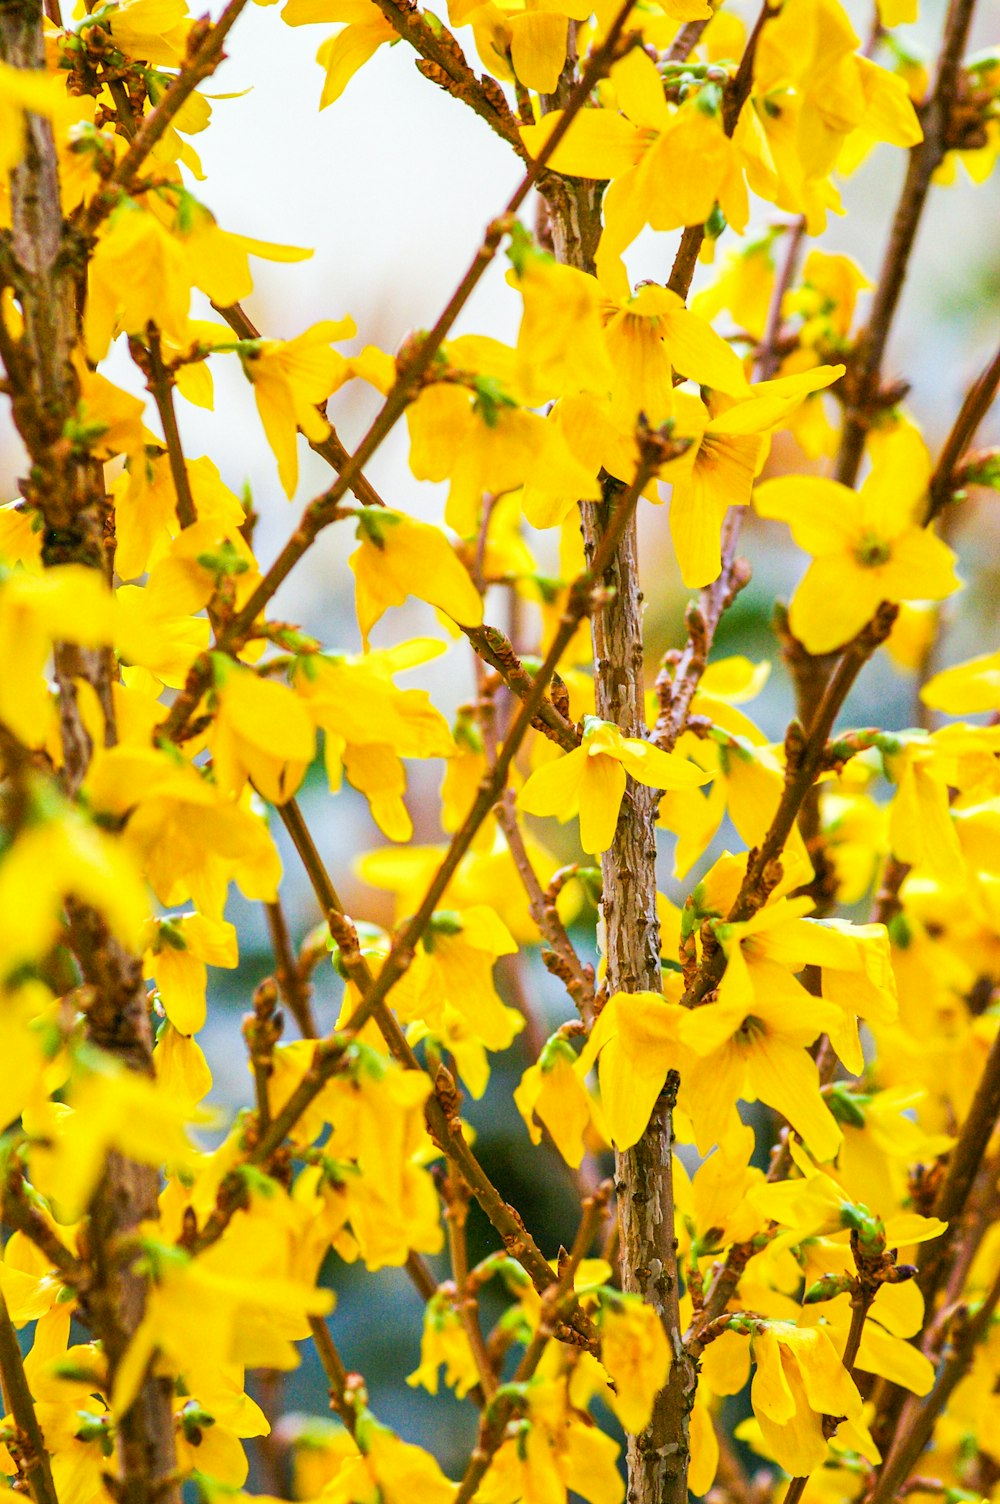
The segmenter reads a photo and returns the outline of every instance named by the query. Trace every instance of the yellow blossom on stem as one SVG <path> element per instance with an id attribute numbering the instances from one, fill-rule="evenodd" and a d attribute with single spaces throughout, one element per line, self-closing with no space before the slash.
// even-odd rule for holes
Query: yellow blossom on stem
<path id="1" fill-rule="evenodd" d="M 679 1004 L 653 992 L 615 993 L 610 997 L 598 1017 L 576 1067 L 582 1079 L 597 1061 L 602 1105 L 609 1133 L 620 1150 L 628 1149 L 641 1138 L 670 1069 L 680 1069 L 691 1058 L 681 1046 L 681 1023 L 687 1012 Z"/>
<path id="2" fill-rule="evenodd" d="M 292 797 L 316 751 L 313 724 L 301 700 L 287 687 L 242 668 L 223 655 L 213 654 L 213 676 L 218 707 L 211 736 L 214 772 L 220 789 L 237 796 L 250 777 L 263 797 L 278 805 Z"/>
<path id="3" fill-rule="evenodd" d="M 556 1034 L 546 1043 L 536 1063 L 527 1069 L 514 1093 L 514 1100 L 527 1126 L 532 1142 L 536 1144 L 542 1140 L 536 1118 L 545 1126 L 566 1162 L 575 1168 L 581 1164 L 585 1150 L 584 1136 L 591 1123 L 590 1099 L 577 1066 L 577 1057 L 568 1040 Z"/>
<path id="4" fill-rule="evenodd" d="M 825 1416 L 846 1417 L 841 1426 L 840 1440 L 856 1447 L 872 1462 L 880 1458 L 863 1421 L 861 1397 L 825 1329 L 818 1327 L 802 1329 L 788 1322 L 763 1322 L 751 1338 L 755 1369 L 750 1398 L 766 1444 L 777 1462 L 793 1476 L 807 1476 L 822 1465 L 829 1445 L 822 1425 Z"/>
<path id="5" fill-rule="evenodd" d="M 441 529 L 386 509 L 364 508 L 359 511 L 359 547 L 348 559 L 356 581 L 356 604 L 358 620 L 366 650 L 370 632 L 388 607 L 401 605 L 411 594 L 436 606 L 462 625 L 479 626 L 483 620 L 483 602 L 470 576 Z"/>
<path id="6" fill-rule="evenodd" d="M 585 717 L 583 744 L 559 759 L 541 766 L 531 775 L 518 796 L 519 807 L 529 814 L 553 815 L 563 822 L 579 814 L 581 846 L 589 853 L 603 852 L 612 844 L 628 774 L 646 786 L 659 789 L 697 788 L 712 777 L 678 755 L 667 753 L 642 739 L 625 737 L 616 726 L 593 717 Z"/>
<path id="7" fill-rule="evenodd" d="M 787 521 L 796 542 L 814 559 L 792 598 L 789 620 L 792 632 L 810 653 L 830 652 L 850 641 L 874 614 L 881 601 L 942 600 L 962 584 L 954 572 L 955 553 L 922 523 L 921 511 L 930 477 L 930 460 L 922 440 L 914 430 L 902 427 L 884 446 L 859 493 L 834 481 L 815 477 L 784 477 L 763 483 L 754 493 L 754 505 L 761 516 Z"/>
<path id="8" fill-rule="evenodd" d="M 317 409 L 351 374 L 347 359 L 329 347 L 333 343 L 351 338 L 357 331 L 352 318 L 319 322 L 289 341 L 263 340 L 248 342 L 242 348 L 243 368 L 254 389 L 258 412 L 269 443 L 277 461 L 280 481 L 289 499 L 294 495 L 298 480 L 297 432 L 299 428 L 310 441 L 321 442 L 329 435 L 329 424 Z"/>
<path id="9" fill-rule="evenodd" d="M 602 1294 L 600 1315 L 601 1359 L 614 1383 L 611 1405 L 626 1431 L 638 1436 L 647 1426 L 655 1397 L 666 1382 L 672 1358 L 666 1334 L 658 1312 L 639 1297 L 615 1294 Z"/>

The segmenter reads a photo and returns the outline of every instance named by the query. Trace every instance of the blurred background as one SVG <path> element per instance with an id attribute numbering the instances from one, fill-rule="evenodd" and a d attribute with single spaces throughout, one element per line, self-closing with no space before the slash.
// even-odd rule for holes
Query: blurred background
<path id="1" fill-rule="evenodd" d="M 216 99 L 211 128 L 194 141 L 207 177 L 191 187 L 228 230 L 316 249 L 312 261 L 293 266 L 253 262 L 256 289 L 246 308 L 264 334 L 288 339 L 318 320 L 353 315 L 360 334 L 349 350 L 371 343 L 393 353 L 409 332 L 430 326 L 520 176 L 519 164 L 477 118 L 418 74 L 406 44 L 381 49 L 328 111 L 317 112 L 323 74 L 312 58 L 331 26 L 286 27 L 277 8 L 251 5 L 232 33 L 229 58 L 206 89 Z M 911 382 L 908 406 L 934 451 L 948 431 L 966 388 L 996 347 L 1000 328 L 1000 201 L 997 179 L 975 189 L 959 168 L 957 183 L 932 192 L 889 350 L 884 374 Z M 333 1328 L 348 1366 L 363 1367 L 375 1413 L 409 1439 L 431 1447 L 451 1472 L 462 1467 L 475 1431 L 475 1408 L 406 1387 L 403 1378 L 417 1366 L 423 1304 L 402 1271 L 368 1272 L 332 1258 L 324 1275 L 339 1293 Z M 260 518 L 255 545 L 265 567 L 294 528 L 302 504 L 327 485 L 329 471 L 300 440 L 300 494 L 288 504 L 237 361 L 215 359 L 215 412 L 177 403 L 188 458 L 210 454 L 235 492 L 248 486 Z M 467 1106 L 486 1168 L 550 1254 L 573 1238 L 576 1200 L 565 1169 L 545 1147 L 533 1148 L 510 1096 L 527 1061 L 520 1041 L 496 1060 L 484 1102 Z M 742 538 L 754 577 L 717 634 L 716 657 L 736 652 L 774 662 L 772 678 L 749 712 L 771 739 L 782 737 L 793 703 L 770 624 L 775 597 L 787 599 L 805 565 L 784 527 L 749 519 Z M 235 973 L 215 971 L 208 1027 L 200 1037 L 215 1075 L 214 1102 L 230 1117 L 252 1095 L 239 1024 L 257 982 L 274 969 L 264 915 L 234 892 L 229 912 L 240 931 L 241 965 Z M 1000 603 L 1000 504 L 984 494 L 963 508 L 952 535 L 967 588 L 948 608 L 940 664 L 997 647 Z M 331 649 L 360 651 L 347 554 L 355 546 L 351 528 L 329 528 L 275 600 L 274 615 L 298 622 Z M 384 843 L 362 798 L 347 787 L 334 799 L 316 767 L 301 792 L 301 805 L 350 913 L 391 925 L 390 896 L 363 886 L 353 872 L 357 856 Z M 842 188 L 846 211 L 819 242 L 824 250 L 850 254 L 874 280 L 905 166 L 904 153 L 881 146 Z M 670 550 L 666 509 L 641 509 L 649 665 L 683 641 L 684 591 Z M 844 712 L 843 723 L 899 729 L 914 722 L 914 686 L 881 652 L 865 671 Z M 440 522 L 444 489 L 414 481 L 408 469 L 405 427 L 401 423 L 368 470 L 389 505 Z M 474 295 L 457 328 L 515 341 L 521 301 L 506 284 L 501 256 Z M 400 683 L 426 687 L 447 718 L 475 692 L 471 657 L 461 643 Z M 309 1352 L 297 1373 L 255 1381 L 257 1395 L 271 1411 L 325 1412 L 325 1385 Z M 417 842 L 439 841 L 439 764 L 409 764 L 409 802 Z M 306 882 L 275 821 L 286 865 L 282 897 L 296 944 L 321 918 Z M 358 381 L 336 396 L 330 412 L 348 448 L 363 434 L 379 399 Z M 549 1030 L 569 1016 L 564 993 L 530 954 L 519 978 Z M 413 635 L 443 636 L 431 609 L 417 603 L 384 617 L 372 637 L 376 647 Z M 646 235 L 627 258 L 633 279 L 666 280 L 677 237 Z M 274 1443 L 255 1449 L 252 1487 L 280 1493 L 288 1485 L 281 1443 L 287 1422 Z M 17 495 L 22 456 L 5 411 L 0 429 L 0 489 L 5 500 Z M 909 50 L 932 56 L 944 7 L 926 1 L 920 22 L 897 33 Z M 316 974 L 318 1017 L 325 1028 L 335 1019 L 340 983 L 326 964 Z M 973 49 L 1000 42 L 999 0 L 981 0 Z M 792 439 L 784 436 L 775 444 L 768 473 L 800 469 L 806 462 Z M 557 829 L 549 822 L 544 838 L 561 861 L 578 859 L 574 825 Z M 143 388 L 120 343 L 104 369 L 111 378 L 140 393 Z M 475 1209 L 469 1222 L 473 1262 L 496 1246 L 495 1236 Z M 531 538 L 542 568 L 557 573 L 554 534 Z M 578 920 L 577 947 L 592 956 L 594 912 Z M 751 233 L 782 218 L 760 203 Z M 1000 416 L 992 415 L 979 443 L 1000 442 Z M 669 842 L 665 836 L 663 888 L 671 894 Z M 862 8 L 848 6 L 861 35 L 870 23 Z"/>

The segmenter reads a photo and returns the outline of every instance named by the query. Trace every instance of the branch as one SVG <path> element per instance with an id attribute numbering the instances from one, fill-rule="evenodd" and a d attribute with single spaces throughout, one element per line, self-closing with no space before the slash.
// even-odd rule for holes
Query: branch
<path id="1" fill-rule="evenodd" d="M 148 389 L 153 397 L 164 433 L 171 473 L 177 500 L 177 518 L 182 530 L 197 523 L 197 512 L 192 493 L 177 422 L 173 398 L 174 379 L 163 363 L 159 330 L 151 323 L 147 331 L 148 348 L 144 351 L 137 341 L 129 341 L 133 357 L 146 376 Z"/>
<path id="2" fill-rule="evenodd" d="M 421 73 L 470 108 L 525 161 L 529 160 L 515 117 L 500 86 L 490 77 L 477 78 L 456 38 L 439 22 L 433 29 L 413 0 L 373 0 L 395 31 L 421 56 L 417 66 Z"/>
<path id="3" fill-rule="evenodd" d="M 960 60 L 965 47 L 976 0 L 950 0 L 935 83 L 922 115 L 923 140 L 911 150 L 909 165 L 868 320 L 843 385 L 847 398 L 843 431 L 835 468 L 835 479 L 848 486 L 853 486 L 859 472 L 868 426 L 881 401 L 880 372 L 891 325 L 904 285 L 909 261 L 933 176 L 945 156 L 947 129 L 958 82 Z"/>
<path id="4" fill-rule="evenodd" d="M 509 690 L 523 700 L 533 687 L 533 678 L 521 661 L 507 636 L 497 628 L 484 627 L 462 627 L 463 632 L 479 657 L 495 669 Z M 580 745 L 581 738 L 578 730 L 547 696 L 543 696 L 533 727 L 565 750 L 570 752 Z"/>
<path id="5" fill-rule="evenodd" d="M 726 91 L 723 122 L 725 133 L 728 137 L 732 136 L 742 110 L 751 92 L 753 81 L 753 66 L 758 40 L 765 24 L 780 9 L 780 5 L 773 8 L 769 0 L 765 0 L 747 42 L 736 74 Z M 690 288 L 700 249 L 705 237 L 705 225 L 688 225 L 684 230 L 667 283 L 668 288 L 686 301 Z"/>
<path id="6" fill-rule="evenodd" d="M 950 1350 L 939 1367 L 934 1387 L 899 1430 L 896 1443 L 882 1467 L 873 1492 L 869 1496 L 867 1504 L 888 1504 L 895 1498 L 930 1439 L 936 1422 L 958 1384 L 970 1367 L 977 1344 L 988 1334 L 1000 1297 L 1000 1272 L 973 1317 L 962 1325 L 955 1334 Z"/>
<path id="7" fill-rule="evenodd" d="M 1000 386 L 1000 348 L 970 388 L 966 395 L 954 424 L 941 450 L 929 487 L 929 500 L 926 524 L 930 524 L 951 499 L 955 472 L 978 428 L 990 407 Z"/>
<path id="8" fill-rule="evenodd" d="M 229 0 L 216 23 L 212 24 L 204 18 L 192 27 L 188 40 L 188 52 L 180 72 L 151 113 L 147 115 L 100 193 L 92 199 L 79 218 L 77 228 L 83 237 L 90 238 L 118 202 L 121 195 L 134 191 L 139 173 L 150 153 L 163 137 L 196 87 L 212 74 L 223 60 L 223 46 L 230 30 L 246 5 L 247 0 Z"/>
<path id="9" fill-rule="evenodd" d="M 495 257 L 504 235 L 508 233 L 518 212 L 596 84 L 626 47 L 621 35 L 632 8 L 632 0 L 624 0 L 599 48 L 592 53 L 559 121 L 500 216 L 489 224 L 481 245 L 430 333 L 414 342 L 383 405 L 353 455 L 348 458 L 335 484 L 309 504 L 296 530 L 242 608 L 218 637 L 216 651 L 229 652 L 243 645 L 258 615 L 331 519 L 341 501 L 408 406 L 453 325 Z M 192 667 L 186 683 L 160 730 L 162 736 L 175 738 L 195 709 L 209 678 L 209 654 L 201 654 Z M 230 5 L 243 4 L 246 0 L 230 0 Z"/>
<path id="10" fill-rule="evenodd" d="M 23 1473 L 34 1504 L 58 1504 L 52 1476 L 50 1458 L 38 1420 L 26 1377 L 20 1348 L 4 1296 L 0 1291 L 0 1378 L 6 1407 L 12 1416 L 18 1432 L 15 1459 Z"/>

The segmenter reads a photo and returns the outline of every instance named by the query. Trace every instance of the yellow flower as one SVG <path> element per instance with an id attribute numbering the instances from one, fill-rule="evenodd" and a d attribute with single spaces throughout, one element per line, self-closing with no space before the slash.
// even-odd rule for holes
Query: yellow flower
<path id="1" fill-rule="evenodd" d="M 577 1067 L 577 1057 L 568 1041 L 556 1034 L 546 1043 L 536 1063 L 527 1069 L 514 1093 L 514 1101 L 527 1126 L 533 1144 L 541 1142 L 541 1132 L 535 1117 L 547 1128 L 556 1146 L 568 1164 L 575 1168 L 580 1165 L 585 1151 L 584 1136 L 591 1123 L 590 1099 Z"/>
<path id="2" fill-rule="evenodd" d="M 14 735 L 29 746 L 37 746 L 46 739 L 50 721 L 50 697 L 43 673 L 55 640 L 67 641 L 94 648 L 111 644 L 113 628 L 113 596 L 99 571 L 77 564 L 64 564 L 37 573 L 23 570 L 0 574 L 0 655 L 4 666 L 0 681 L 0 718 Z"/>
<path id="3" fill-rule="evenodd" d="M 383 43 L 396 41 L 399 35 L 371 0 L 289 0 L 281 14 L 285 23 L 292 26 L 324 22 L 346 23 L 322 44 L 317 54 L 317 60 L 327 71 L 320 103 L 321 110 L 339 98 L 351 78 L 374 54 Z"/>
<path id="4" fill-rule="evenodd" d="M 513 269 L 506 280 L 519 291 L 523 300 L 523 314 L 517 342 L 519 384 L 541 400 L 588 391 L 606 394 L 614 383 L 614 372 L 603 334 L 602 306 L 605 297 L 596 278 L 576 269 L 558 264 L 554 259 L 527 245 L 512 250 Z"/>
<path id="5" fill-rule="evenodd" d="M 144 747 L 118 745 L 93 760 L 85 786 L 94 811 L 126 819 L 122 845 L 138 864 L 164 906 L 175 907 L 191 899 L 200 913 L 220 921 L 229 883 L 235 879 L 246 897 L 273 903 L 281 873 L 281 863 L 264 821 L 250 811 L 246 794 L 239 803 L 222 797 L 218 788 L 176 755 Z M 116 892 L 110 885 L 105 895 Z"/>
<path id="6" fill-rule="evenodd" d="M 314 443 L 323 441 L 329 434 L 329 425 L 317 408 L 350 377 L 350 366 L 345 357 L 330 348 L 331 343 L 352 338 L 357 329 L 351 317 L 338 321 L 321 321 L 289 341 L 265 340 L 246 342 L 241 353 L 244 369 L 253 386 L 258 411 L 269 444 L 277 460 L 280 481 L 289 499 L 293 496 L 298 482 L 297 430 Z"/>
<path id="7" fill-rule="evenodd" d="M 337 1473 L 324 1487 L 322 1497 L 327 1504 L 411 1504 L 418 1499 L 423 1504 L 451 1504 L 456 1486 L 446 1478 L 436 1460 L 420 1447 L 403 1441 L 365 1412 L 359 1419 L 355 1436 L 361 1455 L 344 1460 Z"/>
<path id="8" fill-rule="evenodd" d="M 612 845 L 628 774 L 641 783 L 655 789 L 693 788 L 708 782 L 711 776 L 676 754 L 667 753 L 639 738 L 626 738 L 615 725 L 590 717 L 585 718 L 583 744 L 563 757 L 542 766 L 531 775 L 518 796 L 519 807 L 531 815 L 555 815 L 562 823 L 579 813 L 581 846 L 589 853 L 602 852 Z"/>
<path id="9" fill-rule="evenodd" d="M 640 1434 L 648 1424 L 655 1398 L 666 1382 L 670 1369 L 672 1356 L 663 1324 L 657 1311 L 637 1296 L 616 1294 L 602 1297 L 600 1319 L 601 1345 L 601 1361 L 614 1382 L 610 1403 L 625 1430 L 634 1435 Z"/>
<path id="10" fill-rule="evenodd" d="M 148 912 L 146 891 L 135 864 L 122 841 L 94 825 L 80 811 L 64 803 L 52 787 L 37 786 L 34 816 L 14 837 L 0 858 L 0 980 L 22 966 L 41 963 L 59 936 L 65 898 L 70 895 L 100 911 L 117 939 L 130 948 L 135 946 Z"/>
<path id="11" fill-rule="evenodd" d="M 219 788 L 230 795 L 239 795 L 249 777 L 262 796 L 275 804 L 283 804 L 294 794 L 315 752 L 315 735 L 312 721 L 300 698 L 285 685 L 261 677 L 220 654 L 212 654 L 213 676 L 218 707 L 211 735 L 214 774 Z"/>
<path id="12" fill-rule="evenodd" d="M 713 403 L 713 416 L 691 394 L 675 394 L 678 433 L 698 439 L 671 468 L 670 530 L 685 586 L 699 587 L 715 580 L 721 570 L 720 531 L 729 506 L 749 504 L 753 484 L 769 453 L 771 432 L 782 426 L 809 394 L 830 385 L 844 373 L 844 366 L 819 366 L 805 372 L 748 387 L 739 401 Z"/>
<path id="13" fill-rule="evenodd" d="M 393 675 L 440 655 L 445 645 L 432 639 L 418 639 L 360 656 L 314 656 L 299 659 L 294 672 L 294 686 L 317 726 L 325 730 L 325 762 L 331 790 L 338 791 L 344 769 L 351 783 L 367 796 L 374 820 L 391 840 L 407 841 L 414 829 L 402 797 L 407 784 L 401 758 L 451 757 L 455 747 L 444 717 L 433 707 L 425 690 L 396 688 Z"/>
<path id="14" fill-rule="evenodd" d="M 160 999 L 169 1020 L 182 1035 L 194 1035 L 204 1026 L 206 1015 L 207 963 L 217 967 L 234 968 L 238 963 L 237 938 L 235 928 L 227 922 L 208 919 L 196 912 L 155 921 L 152 941 L 147 945 L 144 956 L 145 974 L 155 977 Z"/>
<path id="15" fill-rule="evenodd" d="M 88 289 L 84 320 L 84 340 L 88 359 L 95 364 L 106 355 L 110 342 L 121 329 L 142 336 L 151 320 L 176 346 L 186 346 L 192 281 L 188 265 L 178 240 L 156 215 L 127 198 L 114 210 L 101 233 L 88 267 Z"/>
<path id="16" fill-rule="evenodd" d="M 386 509 L 362 508 L 359 514 L 359 547 L 348 560 L 356 580 L 356 605 L 358 620 L 366 650 L 371 629 L 390 606 L 401 605 L 411 594 L 436 606 L 461 625 L 480 626 L 483 620 L 483 603 L 478 591 L 441 529 Z"/>
<path id="17" fill-rule="evenodd" d="M 406 1382 L 411 1387 L 421 1386 L 436 1396 L 438 1389 L 440 1366 L 445 1366 L 445 1383 L 453 1388 L 458 1399 L 463 1399 L 479 1381 L 479 1374 L 464 1326 L 449 1295 L 439 1289 L 425 1306 L 419 1368 L 407 1376 Z"/>
<path id="18" fill-rule="evenodd" d="M 0 62 L 0 178 L 5 178 L 18 164 L 23 154 L 27 138 L 25 111 L 52 119 L 66 103 L 66 95 L 61 80 L 50 76 L 41 70 L 20 69 Z"/>
<path id="19" fill-rule="evenodd" d="M 83 1214 L 102 1174 L 108 1152 L 114 1149 L 145 1165 L 190 1170 L 195 1151 L 186 1133 L 187 1124 L 199 1115 L 188 1102 L 170 1097 L 161 1084 L 120 1064 L 114 1057 L 90 1048 L 79 1057 L 68 1087 L 68 1103 L 48 1101 L 34 1105 L 24 1118 L 24 1127 L 33 1142 L 30 1153 L 32 1183 L 50 1200 L 61 1223 L 73 1223 Z"/>
<path id="20" fill-rule="evenodd" d="M 765 907 L 744 924 L 716 924 L 715 931 L 728 960 L 716 1001 L 687 1012 L 679 1028 L 682 1042 L 700 1058 L 687 1075 L 685 1096 L 701 1151 L 724 1138 L 738 1099 L 762 1100 L 783 1114 L 821 1160 L 834 1158 L 841 1140 L 840 1129 L 820 1095 L 817 1068 L 806 1049 L 821 1033 L 842 1023 L 842 1014 L 833 1004 L 813 998 L 786 968 L 787 953 L 784 929 L 789 918 L 811 902 L 780 900 Z M 797 954 L 791 964 L 802 964 Z"/>
<path id="21" fill-rule="evenodd" d="M 313 1288 L 283 1275 L 274 1266 L 272 1238 L 254 1241 L 244 1235 L 237 1240 L 241 1257 L 236 1261 L 232 1242 L 227 1238 L 194 1260 L 173 1247 L 149 1248 L 148 1256 L 158 1277 L 147 1295 L 144 1317 L 118 1369 L 111 1402 L 113 1414 L 121 1417 L 133 1402 L 150 1361 L 158 1354 L 168 1372 L 186 1376 L 189 1389 L 197 1393 L 202 1372 L 212 1384 L 219 1367 L 232 1362 L 283 1369 L 295 1367 L 299 1360 L 292 1342 L 308 1335 L 307 1315 L 325 1316 L 335 1303 L 332 1291 Z"/>
<path id="22" fill-rule="evenodd" d="M 681 1022 L 687 1010 L 654 992 L 614 993 L 600 1013 L 576 1067 L 582 1079 L 597 1060 L 602 1105 L 609 1133 L 619 1149 L 625 1150 L 637 1142 L 645 1130 L 669 1069 L 682 1069 L 682 1061 L 689 1058 L 681 1048 Z"/>
<path id="23" fill-rule="evenodd" d="M 459 911 L 438 911 L 434 915 L 411 967 L 392 991 L 393 1004 L 402 1020 L 421 1019 L 434 1033 L 445 1034 L 449 1012 L 458 1013 L 472 1036 L 490 1050 L 505 1050 L 525 1024 L 522 1015 L 502 1003 L 493 985 L 492 970 L 497 957 L 516 953 L 518 945 L 493 909 L 482 904 Z"/>
<path id="24" fill-rule="evenodd" d="M 931 464 L 924 443 L 915 430 L 903 426 L 887 441 L 859 493 L 836 482 L 816 477 L 784 477 L 763 483 L 755 492 L 754 503 L 761 516 L 788 521 L 796 543 L 814 557 L 790 604 L 790 628 L 811 654 L 833 651 L 851 640 L 870 619 L 881 602 L 911 599 L 941 600 L 960 587 L 953 550 L 920 523 L 919 509 L 927 490 Z"/>
<path id="25" fill-rule="evenodd" d="M 852 1446 L 873 1462 L 880 1459 L 863 1421 L 861 1397 L 824 1328 L 802 1329 L 789 1322 L 763 1322 L 751 1339 L 756 1367 L 751 1392 L 751 1402 L 767 1447 L 779 1465 L 794 1476 L 807 1476 L 824 1463 L 828 1446 L 822 1423 L 825 1416 L 844 1417 L 838 1439 Z"/>
<path id="26" fill-rule="evenodd" d="M 920 698 L 931 708 L 953 716 L 975 714 L 1000 708 L 1000 651 L 978 656 L 937 673 L 922 687 Z"/>

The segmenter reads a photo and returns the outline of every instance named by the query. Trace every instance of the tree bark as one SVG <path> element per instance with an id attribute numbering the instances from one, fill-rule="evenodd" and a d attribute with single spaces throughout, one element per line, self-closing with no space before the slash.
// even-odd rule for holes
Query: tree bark
<path id="1" fill-rule="evenodd" d="M 667 1384 L 656 1399 L 650 1424 L 642 1435 L 628 1437 L 628 1504 L 686 1504 L 689 1455 L 688 1416 L 695 1388 L 694 1367 L 682 1348 L 672 1178 L 672 1112 L 680 1079 L 671 1071 L 644 1135 L 632 1149 L 616 1152 L 616 1183 L 622 1287 L 641 1296 L 658 1311 L 674 1356 Z M 656 792 L 629 779 L 613 844 L 602 856 L 602 917 L 609 992 L 662 991 L 656 898 Z M 596 714 L 634 738 L 645 734 L 642 611 L 636 519 L 632 518 L 604 581 L 613 593 L 606 606 L 592 616 Z M 547 195 L 553 250 L 558 261 L 591 273 L 600 230 L 599 187 L 590 181 L 561 179 L 558 190 Z M 590 563 L 608 524 L 618 486 L 609 480 L 602 503 L 581 505 L 584 552 Z"/>
<path id="2" fill-rule="evenodd" d="M 78 386 L 72 360 L 85 291 L 83 248 L 63 221 L 54 137 L 48 120 L 27 115 L 27 150 L 11 176 L 11 231 L 0 235 L 0 269 L 18 295 L 25 326 L 18 342 L 4 335 L 1 352 L 10 385 L 15 422 L 30 456 L 24 496 L 44 518 L 43 562 L 47 567 L 71 562 L 112 574 L 104 537 L 107 506 L 101 466 L 67 436 L 66 423 L 75 416 Z M 103 1344 L 111 1379 L 143 1315 L 146 1284 L 119 1251 L 122 1238 L 157 1212 L 158 1173 L 112 1153 L 90 1210 L 89 1247 L 93 1277 L 81 1312 Z M 70 939 L 84 980 L 94 994 L 87 1021 L 90 1038 L 129 1068 L 152 1074 L 152 1035 L 140 960 L 122 950 L 95 909 L 68 901 Z M 118 1428 L 119 1475 L 117 1493 L 124 1504 L 179 1504 L 170 1382 L 149 1377 Z M 56 644 L 55 655 L 64 761 L 61 779 L 68 798 L 77 794 L 93 750 L 77 704 L 76 682 L 83 678 L 92 685 L 105 714 L 105 744 L 116 740 L 112 703 L 113 661 L 111 650 Z M 43 68 L 45 60 L 41 4 L 36 0 L 0 0 L 0 58 L 16 68 Z"/>

